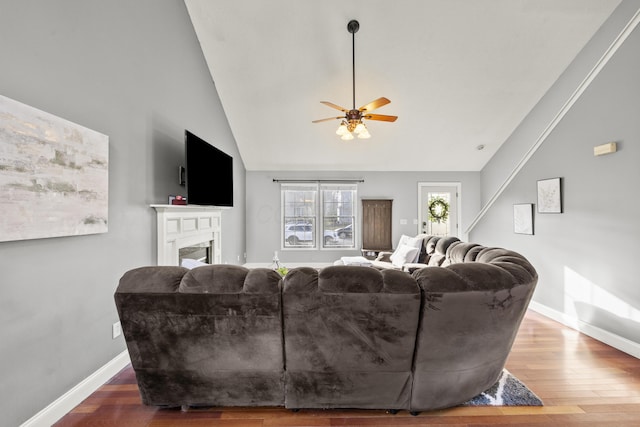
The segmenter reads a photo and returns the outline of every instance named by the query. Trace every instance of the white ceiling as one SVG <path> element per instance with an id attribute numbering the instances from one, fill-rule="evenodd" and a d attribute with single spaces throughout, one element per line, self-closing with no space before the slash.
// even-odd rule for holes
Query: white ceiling
<path id="1" fill-rule="evenodd" d="M 291 0 L 185 0 L 186 4 L 212 76 L 247 170 L 479 171 L 557 79 L 621 0 L 334 0 L 315 1 Z M 360 28 L 355 37 L 356 71 L 356 108 L 384 95 L 392 101 L 374 113 L 400 116 L 395 123 L 366 121 L 372 138 L 367 140 L 342 141 L 335 133 L 339 120 L 315 124 L 311 120 L 337 116 L 342 113 L 319 103 L 325 101 L 352 108 L 352 37 L 346 27 L 351 18 L 360 21 Z"/>

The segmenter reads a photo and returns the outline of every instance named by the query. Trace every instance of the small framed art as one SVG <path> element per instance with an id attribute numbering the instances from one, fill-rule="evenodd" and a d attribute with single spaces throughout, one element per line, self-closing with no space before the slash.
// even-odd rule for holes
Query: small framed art
<path id="1" fill-rule="evenodd" d="M 524 234 L 533 235 L 533 204 L 528 203 L 526 204 L 513 204 L 514 232 L 518 234 Z"/>
<path id="2" fill-rule="evenodd" d="M 562 197 L 561 178 L 551 178 L 537 181 L 537 199 L 538 213 L 562 213 Z"/>

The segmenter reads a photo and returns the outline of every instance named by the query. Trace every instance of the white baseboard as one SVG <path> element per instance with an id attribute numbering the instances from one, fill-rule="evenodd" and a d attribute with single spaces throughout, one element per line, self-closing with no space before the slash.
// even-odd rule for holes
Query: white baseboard
<path id="1" fill-rule="evenodd" d="M 613 333 L 592 325 L 566 314 L 531 300 L 529 308 L 549 318 L 581 332 L 597 340 L 637 358 L 640 358 L 640 344 Z"/>
<path id="2" fill-rule="evenodd" d="M 59 420 L 69 412 L 130 363 L 129 352 L 125 350 L 113 359 L 42 410 L 21 425 L 21 427 L 49 427 Z"/>

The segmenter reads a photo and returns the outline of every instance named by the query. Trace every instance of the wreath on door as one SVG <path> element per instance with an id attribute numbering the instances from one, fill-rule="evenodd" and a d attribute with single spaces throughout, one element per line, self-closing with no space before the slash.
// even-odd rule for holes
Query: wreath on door
<path id="1" fill-rule="evenodd" d="M 448 220 L 449 212 L 450 205 L 446 200 L 441 197 L 434 197 L 429 200 L 428 204 L 429 220 L 431 222 L 435 222 L 440 223 Z"/>

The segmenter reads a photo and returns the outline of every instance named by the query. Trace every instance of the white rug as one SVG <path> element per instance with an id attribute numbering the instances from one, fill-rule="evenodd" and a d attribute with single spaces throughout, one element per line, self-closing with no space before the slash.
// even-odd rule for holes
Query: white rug
<path id="1" fill-rule="evenodd" d="M 505 369 L 502 373 L 498 381 L 490 388 L 462 405 L 460 406 L 543 406 L 543 401 L 523 383 Z"/>

